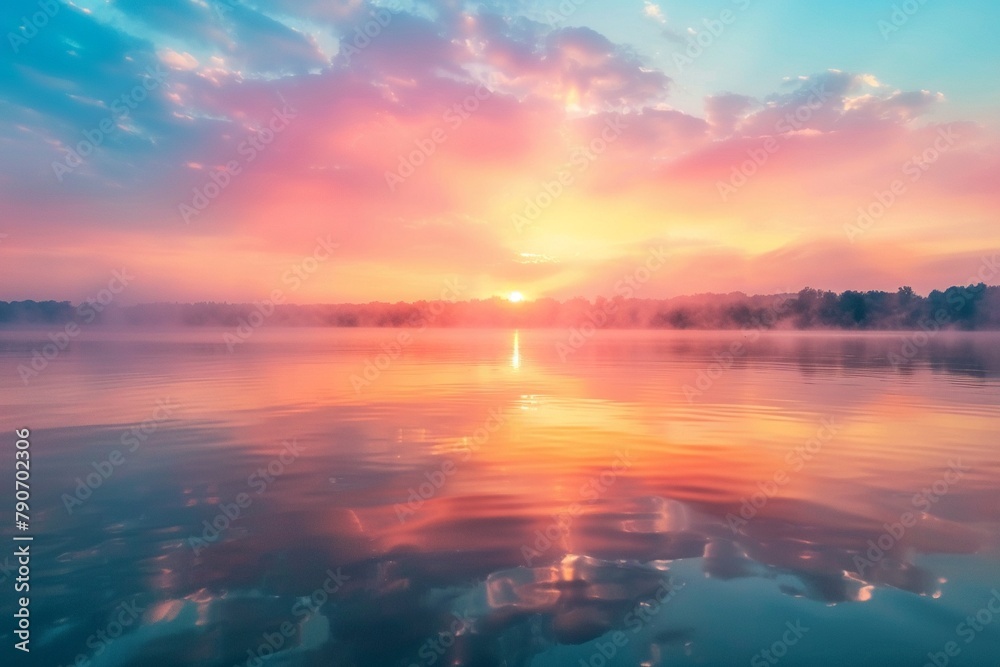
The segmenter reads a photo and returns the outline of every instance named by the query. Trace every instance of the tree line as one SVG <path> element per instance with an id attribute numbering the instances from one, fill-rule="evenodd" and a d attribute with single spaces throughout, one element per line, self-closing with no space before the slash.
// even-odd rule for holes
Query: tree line
<path id="1" fill-rule="evenodd" d="M 725 294 L 705 294 L 664 299 L 610 298 L 557 300 L 549 297 L 515 304 L 498 297 L 483 300 L 311 305 L 232 303 L 155 303 L 124 306 L 111 305 L 99 312 L 87 325 L 166 326 L 238 326 L 252 316 L 265 319 L 272 326 L 369 327 L 572 327 L 591 322 L 595 327 L 673 329 L 820 329 L 875 330 L 952 329 L 964 330 L 1000 329 L 1000 287 L 983 284 L 954 286 L 922 296 L 905 286 L 894 292 L 849 290 L 840 293 L 806 288 L 797 293 L 749 296 L 740 292 Z M 67 301 L 28 301 L 0 302 L 0 326 L 60 325 L 80 319 L 80 308 Z"/>

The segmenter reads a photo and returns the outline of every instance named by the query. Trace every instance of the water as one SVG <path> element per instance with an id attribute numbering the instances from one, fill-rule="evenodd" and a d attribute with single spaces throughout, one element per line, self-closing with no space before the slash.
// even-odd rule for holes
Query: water
<path id="1" fill-rule="evenodd" d="M 405 331 L 395 330 L 261 329 L 230 353 L 218 329 L 188 329 L 169 332 L 86 331 L 24 386 L 17 369 L 47 342 L 46 332 L 0 333 L 1 425 L 7 435 L 0 475 L 13 477 L 13 429 L 29 427 L 32 457 L 31 665 L 69 665 L 81 655 L 92 665 L 378 665 L 877 665 L 998 665 L 1000 656 L 1000 423 L 1000 334 L 942 334 L 928 339 L 899 334 L 608 332 L 570 341 L 565 331 Z M 3 573 L 2 616 L 10 620 L 14 602 L 9 571 Z M 15 642 L 9 620 L 1 628 L 5 650 Z"/>

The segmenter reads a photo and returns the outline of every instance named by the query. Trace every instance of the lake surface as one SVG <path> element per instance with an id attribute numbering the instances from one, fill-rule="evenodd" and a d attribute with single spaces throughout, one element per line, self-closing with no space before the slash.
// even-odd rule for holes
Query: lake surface
<path id="1" fill-rule="evenodd" d="M 1000 334 L 881 334 L 604 331 L 571 339 L 567 331 L 264 329 L 229 350 L 218 328 L 164 332 L 86 330 L 24 384 L 17 370 L 48 342 L 47 331 L 0 331 L 0 420 L 6 435 L 0 475 L 13 479 L 14 428 L 31 430 L 31 656 L 14 664 L 119 666 L 234 665 L 298 666 L 561 665 L 999 665 L 1000 646 Z M 4 652 L 13 644 L 12 546 L 0 552 Z M 9 546 L 12 520 L 1 531 Z"/>

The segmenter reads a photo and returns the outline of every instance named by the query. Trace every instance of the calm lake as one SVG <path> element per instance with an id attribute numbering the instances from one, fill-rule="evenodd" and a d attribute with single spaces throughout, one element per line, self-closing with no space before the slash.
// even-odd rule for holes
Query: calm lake
<path id="1" fill-rule="evenodd" d="M 12 664 L 116 666 L 506 666 L 705 665 L 998 666 L 1000 651 L 1000 334 L 792 333 L 604 331 L 571 340 L 568 331 L 264 329 L 229 349 L 221 329 L 86 331 L 23 382 L 18 369 L 48 342 L 48 331 L 0 331 L 4 513 L 0 608 L 5 652 L 14 644 L 14 429 L 31 429 L 31 654 Z"/>

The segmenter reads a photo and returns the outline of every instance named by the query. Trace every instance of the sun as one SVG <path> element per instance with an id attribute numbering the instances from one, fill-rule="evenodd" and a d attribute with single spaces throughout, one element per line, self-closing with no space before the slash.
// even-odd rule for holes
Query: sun
<path id="1" fill-rule="evenodd" d="M 508 296 L 508 300 L 512 303 L 516 303 L 523 302 L 524 298 L 523 294 L 517 291 L 513 291 Z"/>

